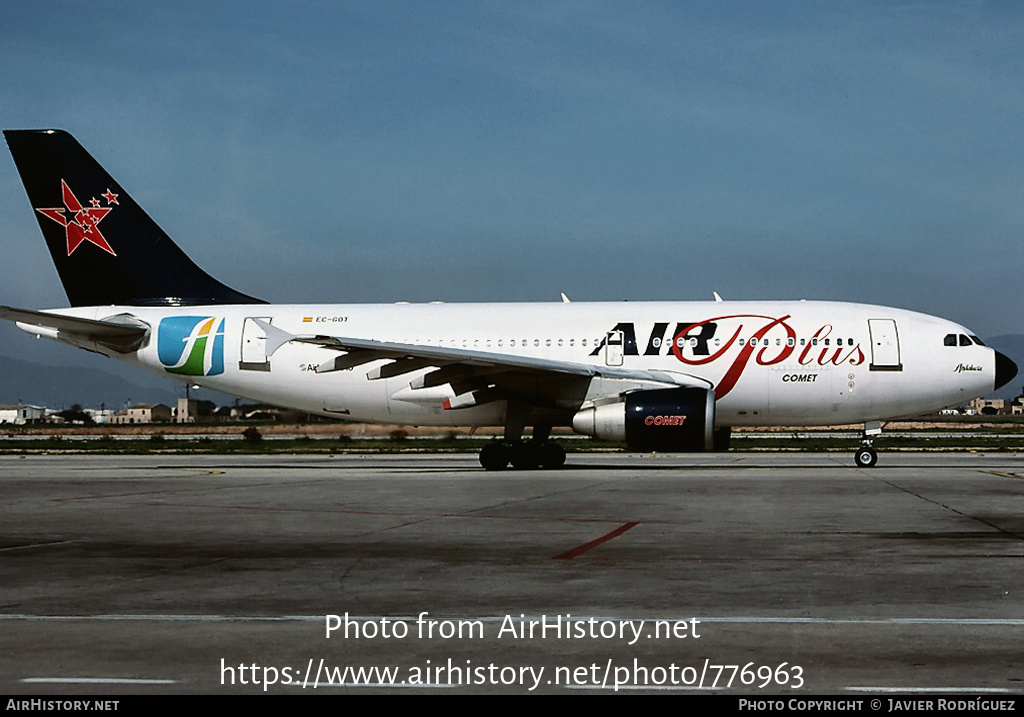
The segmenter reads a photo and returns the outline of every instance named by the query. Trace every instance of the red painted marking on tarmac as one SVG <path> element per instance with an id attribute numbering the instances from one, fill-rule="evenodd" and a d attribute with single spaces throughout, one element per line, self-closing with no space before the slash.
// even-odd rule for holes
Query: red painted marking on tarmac
<path id="1" fill-rule="evenodd" d="M 629 522 L 624 524 L 612 531 L 594 540 L 576 547 L 559 555 L 555 556 L 555 560 L 570 560 L 624 533 L 639 524 L 639 522 Z"/>

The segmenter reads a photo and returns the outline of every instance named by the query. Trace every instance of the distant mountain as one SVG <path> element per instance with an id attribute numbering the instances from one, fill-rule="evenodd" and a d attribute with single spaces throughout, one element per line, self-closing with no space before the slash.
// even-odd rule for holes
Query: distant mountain
<path id="1" fill-rule="evenodd" d="M 1021 372 L 1008 384 L 993 395 L 1002 398 L 1014 398 L 1024 393 L 1024 335 L 1008 334 L 993 337 L 985 340 L 986 344 L 1004 354 L 1016 363 Z"/>
<path id="2" fill-rule="evenodd" d="M 112 372 L 85 366 L 67 365 L 52 365 L 12 358 L 0 355 L 0 405 L 12 405 L 22 403 L 42 406 L 58 410 L 78 404 L 86 408 L 124 408 L 127 404 L 148 403 L 161 403 L 174 407 L 178 398 L 184 396 L 184 384 L 174 380 L 151 376 L 137 368 L 111 363 L 112 370 L 138 376 L 139 381 L 128 380 Z M 206 389 L 192 392 L 193 397 L 225 405 L 233 404 L 235 397 Z"/>
<path id="3" fill-rule="evenodd" d="M 69 365 L 48 365 L 0 356 L 0 404 L 8 405 L 24 403 L 58 409 L 78 404 L 88 408 L 98 408 L 102 404 L 109 408 L 121 408 L 127 403 L 162 403 L 172 406 L 176 405 L 178 392 L 174 391 L 174 385 L 169 382 L 166 388 L 143 386 L 107 372 L 92 368 Z"/>
<path id="4" fill-rule="evenodd" d="M 77 403 L 87 408 L 99 408 L 103 403 L 108 408 L 122 408 L 127 403 L 162 403 L 175 407 L 177 397 L 184 397 L 185 386 L 182 381 L 163 376 L 55 341 L 33 338 L 5 321 L 0 321 L 0 404 L 30 403 L 60 410 Z M 225 405 L 233 404 L 236 397 L 203 389 L 192 393 L 192 397 Z"/>

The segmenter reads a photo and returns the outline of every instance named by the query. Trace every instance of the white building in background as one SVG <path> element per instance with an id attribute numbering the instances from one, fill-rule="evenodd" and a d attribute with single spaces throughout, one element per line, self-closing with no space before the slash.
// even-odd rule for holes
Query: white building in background
<path id="1" fill-rule="evenodd" d="M 140 404 L 115 412 L 112 418 L 111 422 L 115 424 L 146 424 L 160 422 L 170 422 L 172 418 L 172 410 L 169 406 L 159 404 Z"/>
<path id="2" fill-rule="evenodd" d="M 113 417 L 116 412 L 112 409 L 85 409 L 85 411 L 92 419 L 95 424 L 108 424 L 113 422 Z"/>
<path id="3" fill-rule="evenodd" d="M 46 408 L 24 404 L 15 406 L 7 405 L 0 406 L 0 424 L 4 423 L 18 425 L 23 425 L 30 422 L 37 421 L 42 421 L 46 415 Z"/>
<path id="4" fill-rule="evenodd" d="M 968 415 L 996 415 L 1009 413 L 1009 401 L 1002 399 L 997 399 L 975 398 L 968 404 L 969 410 Z"/>

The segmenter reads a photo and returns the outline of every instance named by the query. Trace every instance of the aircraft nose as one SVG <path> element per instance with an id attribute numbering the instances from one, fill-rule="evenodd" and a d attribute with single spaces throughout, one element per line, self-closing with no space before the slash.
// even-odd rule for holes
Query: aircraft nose
<path id="1" fill-rule="evenodd" d="M 1014 362 L 1002 353 L 995 351 L 995 358 L 996 362 L 995 369 L 995 384 L 993 390 L 997 390 L 1013 379 L 1018 374 L 1018 367 Z"/>

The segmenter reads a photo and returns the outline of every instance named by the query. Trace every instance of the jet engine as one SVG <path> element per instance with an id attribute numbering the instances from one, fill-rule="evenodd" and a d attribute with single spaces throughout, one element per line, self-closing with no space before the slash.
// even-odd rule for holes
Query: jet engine
<path id="1" fill-rule="evenodd" d="M 605 440 L 625 441 L 629 449 L 637 451 L 692 452 L 710 451 L 714 449 L 714 422 L 715 402 L 713 390 L 681 387 L 675 388 L 636 391 L 624 395 L 620 401 L 586 407 L 577 412 L 571 424 L 576 432 Z"/>

